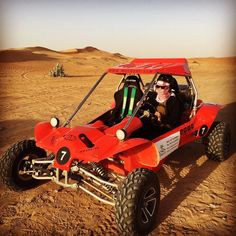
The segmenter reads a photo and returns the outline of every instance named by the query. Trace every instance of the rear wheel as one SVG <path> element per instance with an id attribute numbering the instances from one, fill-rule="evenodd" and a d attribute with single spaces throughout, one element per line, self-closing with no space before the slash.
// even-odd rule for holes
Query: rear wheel
<path id="1" fill-rule="evenodd" d="M 220 162 L 225 160 L 229 157 L 230 149 L 231 137 L 230 128 L 228 124 L 224 122 L 214 122 L 210 130 L 208 135 L 205 138 L 205 149 L 206 155 L 209 159 L 217 161 L 221 161 Z"/>
<path id="2" fill-rule="evenodd" d="M 155 173 L 147 169 L 141 168 L 137 169 L 129 174 L 121 186 L 118 191 L 117 196 L 115 207 L 116 211 L 116 221 L 120 230 L 123 235 L 146 235 L 153 229 L 156 224 L 158 211 L 160 200 L 160 186 L 159 181 Z"/>
<path id="3" fill-rule="evenodd" d="M 32 159 L 36 159 L 42 157 L 46 157 L 46 152 L 42 149 L 36 146 L 34 140 L 25 140 L 19 142 L 15 144 L 9 149 L 6 152 L 0 159 L 0 176 L 3 183 L 8 186 L 11 190 L 18 191 L 31 188 L 38 184 L 38 180 L 34 179 L 31 175 L 24 173 L 25 168 L 29 170 Z"/>

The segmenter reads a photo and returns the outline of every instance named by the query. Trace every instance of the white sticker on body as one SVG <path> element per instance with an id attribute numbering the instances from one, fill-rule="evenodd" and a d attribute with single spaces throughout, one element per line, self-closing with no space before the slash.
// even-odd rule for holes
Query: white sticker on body
<path id="1" fill-rule="evenodd" d="M 164 159 L 167 156 L 179 147 L 180 136 L 180 132 L 177 132 L 167 137 L 162 139 L 155 143 L 156 146 L 159 152 L 160 156 L 160 160 Z"/>

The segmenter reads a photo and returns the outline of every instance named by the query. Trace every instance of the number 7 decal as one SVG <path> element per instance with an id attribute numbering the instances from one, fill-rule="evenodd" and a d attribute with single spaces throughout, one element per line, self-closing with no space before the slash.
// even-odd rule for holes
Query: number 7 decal
<path id="1" fill-rule="evenodd" d="M 66 147 L 61 147 L 58 151 L 56 155 L 56 162 L 57 160 L 58 164 L 63 165 L 67 163 L 69 161 L 70 157 L 70 150 Z"/>
<path id="2" fill-rule="evenodd" d="M 61 159 L 59 160 L 63 161 L 64 156 L 68 153 L 65 151 L 61 151 L 62 155 L 61 154 Z"/>
<path id="3" fill-rule="evenodd" d="M 199 136 L 201 137 L 205 135 L 207 133 L 208 129 L 207 125 L 205 125 L 201 126 L 201 128 L 199 130 Z"/>

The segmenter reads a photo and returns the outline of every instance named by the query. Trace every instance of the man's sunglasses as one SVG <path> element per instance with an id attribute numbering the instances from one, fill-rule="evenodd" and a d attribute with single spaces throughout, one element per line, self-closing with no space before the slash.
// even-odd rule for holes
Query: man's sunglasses
<path id="1" fill-rule="evenodd" d="M 156 85 L 156 89 L 157 88 L 165 89 L 169 87 L 167 86 L 162 86 Z"/>

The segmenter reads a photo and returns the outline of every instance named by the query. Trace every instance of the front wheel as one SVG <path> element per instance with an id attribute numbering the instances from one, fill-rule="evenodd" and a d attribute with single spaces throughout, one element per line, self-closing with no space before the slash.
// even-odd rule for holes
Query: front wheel
<path id="1" fill-rule="evenodd" d="M 209 159 L 217 161 L 223 161 L 227 159 L 229 155 L 230 151 L 231 136 L 230 129 L 229 125 L 227 123 L 220 121 L 222 122 L 214 122 L 212 126 L 208 135 L 204 138 L 205 140 L 205 147 L 206 155 Z"/>
<path id="2" fill-rule="evenodd" d="M 144 168 L 139 168 L 129 174 L 123 183 L 118 190 L 116 202 L 115 206 L 116 214 L 116 221 L 120 230 L 123 235 L 146 235 L 153 229 L 156 224 L 160 200 L 160 186 L 158 178 L 154 172 Z"/>
<path id="3" fill-rule="evenodd" d="M 7 150 L 5 154 L 1 157 L 0 162 L 0 176 L 2 181 L 8 188 L 12 190 L 17 191 L 28 189 L 33 187 L 38 184 L 38 180 L 34 179 L 31 175 L 25 173 L 24 170 L 28 168 L 31 164 L 32 159 L 38 159 L 36 158 L 46 157 L 46 152 L 42 149 L 36 146 L 34 140 L 25 140 L 17 143 Z"/>

